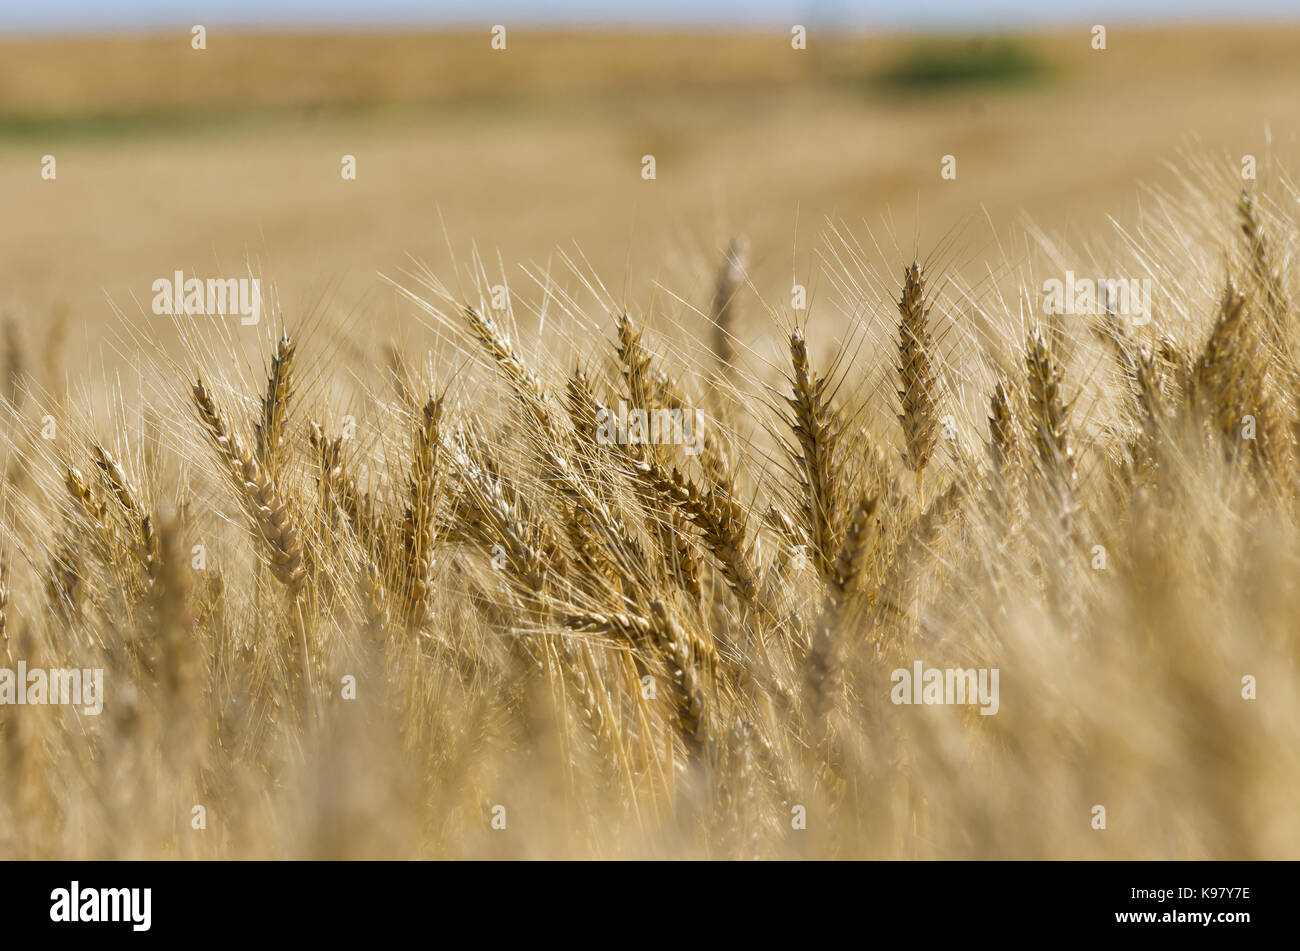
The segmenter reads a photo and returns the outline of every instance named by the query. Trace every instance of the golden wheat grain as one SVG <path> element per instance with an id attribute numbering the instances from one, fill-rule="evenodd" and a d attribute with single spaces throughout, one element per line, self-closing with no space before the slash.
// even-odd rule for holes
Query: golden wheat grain
<path id="1" fill-rule="evenodd" d="M 259 465 L 257 459 L 248 451 L 239 435 L 231 429 L 224 412 L 219 409 L 202 379 L 197 378 L 192 389 L 193 400 L 209 436 L 233 479 L 240 499 L 250 514 L 255 532 L 266 543 L 270 567 L 275 578 L 285 586 L 291 598 L 296 598 L 301 592 L 306 579 L 302 564 L 302 536 L 283 498 Z M 278 427 L 267 427 L 268 438 L 273 435 Z"/>
<path id="2" fill-rule="evenodd" d="M 272 354 L 266 392 L 263 398 L 261 416 L 255 426 L 255 457 L 269 480 L 274 483 L 278 477 L 283 455 L 284 438 L 290 401 L 293 395 L 293 374 L 296 345 L 285 331 L 278 341 Z"/>
<path id="3" fill-rule="evenodd" d="M 440 424 L 443 408 L 442 399 L 431 397 L 423 406 L 413 439 L 411 473 L 408 482 L 409 499 L 403 523 L 403 548 L 408 582 L 406 612 L 408 628 L 415 630 L 428 623 L 431 611 L 432 575 L 439 481 Z"/>
<path id="4" fill-rule="evenodd" d="M 743 506 L 720 489 L 713 486 L 702 491 L 676 468 L 667 473 L 649 461 L 644 461 L 636 465 L 635 470 L 651 490 L 670 503 L 680 508 L 688 520 L 700 530 L 703 542 L 716 559 L 727 582 L 744 604 L 757 605 L 757 581 L 749 558 L 746 526 L 747 518 Z"/>
<path id="5" fill-rule="evenodd" d="M 803 332 L 797 329 L 789 340 L 794 374 L 792 395 L 785 399 L 792 411 L 791 427 L 799 450 L 789 452 L 802 499 L 800 513 L 814 563 L 823 580 L 830 577 L 838 541 L 840 514 L 840 472 L 839 443 L 842 424 L 830 403 L 827 391 L 828 382 L 812 369 Z"/>
<path id="6" fill-rule="evenodd" d="M 1075 460 L 1069 434 L 1069 409 L 1062 390 L 1063 370 L 1043 334 L 1035 327 L 1026 345 L 1025 361 L 1030 410 L 1031 441 L 1038 461 L 1039 471 L 1061 504 L 1067 504 L 1076 482 Z"/>
<path id="7" fill-rule="evenodd" d="M 1237 445 L 1235 437 L 1242 415 L 1250 410 L 1258 373 L 1256 336 L 1249 323 L 1245 300 L 1230 277 L 1224 291 L 1213 326 L 1191 373 L 1190 402 L 1193 409 L 1223 438 L 1225 451 L 1234 455 Z"/>
<path id="8" fill-rule="evenodd" d="M 904 436 L 903 458 L 906 467 L 916 474 L 918 487 L 938 440 L 937 382 L 933 370 L 932 343 L 929 331 L 930 306 L 925 297 L 924 277 L 918 262 L 913 262 L 905 272 L 903 291 L 898 303 L 899 321 L 899 357 L 898 372 L 901 384 L 898 394 L 901 406 L 899 420 Z"/>

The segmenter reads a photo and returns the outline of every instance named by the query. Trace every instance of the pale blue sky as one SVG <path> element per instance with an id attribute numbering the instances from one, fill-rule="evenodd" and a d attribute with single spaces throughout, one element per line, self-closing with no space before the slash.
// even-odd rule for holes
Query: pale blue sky
<path id="1" fill-rule="evenodd" d="M 1001 0 L 981 3 L 970 0 L 0 0 L 0 31 L 95 31 L 105 29 L 135 30 L 193 25 L 323 27 L 344 25 L 449 24 L 709 25 L 736 28 L 815 23 L 870 27 L 1026 27 L 1043 24 L 1154 21 L 1300 20 L 1300 0 Z"/>

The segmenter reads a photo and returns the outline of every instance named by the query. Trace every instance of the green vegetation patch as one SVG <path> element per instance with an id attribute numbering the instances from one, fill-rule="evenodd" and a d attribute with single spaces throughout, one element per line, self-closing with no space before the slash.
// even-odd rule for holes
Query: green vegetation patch
<path id="1" fill-rule="evenodd" d="M 925 40 L 914 43 L 899 57 L 871 77 L 871 84 L 877 88 L 893 92 L 920 92 L 943 91 L 975 86 L 1010 86 L 1035 84 L 1046 78 L 1050 71 L 1045 63 L 1013 38 L 968 38 L 962 39 Z"/>

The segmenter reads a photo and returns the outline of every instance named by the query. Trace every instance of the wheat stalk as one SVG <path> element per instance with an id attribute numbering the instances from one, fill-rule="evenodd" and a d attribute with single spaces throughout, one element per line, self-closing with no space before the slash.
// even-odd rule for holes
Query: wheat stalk
<path id="1" fill-rule="evenodd" d="M 10 637 L 8 627 L 8 616 L 7 612 L 11 594 L 9 584 L 9 562 L 7 557 L 0 556 L 0 639 L 4 644 L 6 660 L 13 660 L 10 645 Z"/>
<path id="2" fill-rule="evenodd" d="M 808 711 L 811 722 L 819 729 L 823 727 L 842 689 L 840 630 L 850 597 L 863 578 L 871 537 L 871 525 L 878 503 L 878 498 L 862 496 L 855 504 L 847 531 L 828 584 L 822 611 L 815 628 L 806 663 L 805 685 L 808 699 Z"/>

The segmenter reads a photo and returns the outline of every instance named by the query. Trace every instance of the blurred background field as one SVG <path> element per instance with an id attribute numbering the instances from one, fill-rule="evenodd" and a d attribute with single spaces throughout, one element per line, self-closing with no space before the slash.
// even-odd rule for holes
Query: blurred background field
<path id="1" fill-rule="evenodd" d="M 830 219 L 881 241 L 888 270 L 943 246 L 945 267 L 977 274 L 1013 249 L 1026 221 L 1093 241 L 1111 231 L 1106 219 L 1131 220 L 1140 197 L 1136 182 L 1168 183 L 1181 148 L 1235 165 L 1248 151 L 1267 161 L 1293 155 L 1300 104 L 1300 29 L 1292 27 L 1132 27 L 1115 24 L 1105 51 L 1093 51 L 1088 26 L 999 35 L 838 35 L 811 27 L 806 51 L 792 51 L 789 32 L 552 31 L 510 27 L 506 51 L 492 51 L 488 27 L 445 32 L 274 33 L 209 30 L 206 51 L 192 51 L 188 30 L 135 36 L 0 36 L 0 303 L 36 338 L 52 313 L 66 313 L 72 339 L 92 346 L 110 332 L 112 304 L 135 316 L 148 309 L 152 280 L 180 270 L 203 277 L 245 273 L 246 262 L 275 285 L 287 313 L 367 314 L 365 333 L 402 335 L 411 317 L 376 274 L 399 275 L 412 256 L 450 274 L 447 240 L 463 259 L 473 244 L 515 281 L 518 263 L 546 267 L 560 249 L 582 252 L 606 282 L 642 302 L 656 281 L 703 309 L 728 235 L 744 230 L 753 245 L 751 276 L 761 294 L 787 303 L 793 267 L 802 280 L 815 271 L 816 237 Z M 357 156 L 357 181 L 340 177 L 342 155 Z M 641 180 L 641 156 L 656 156 L 657 180 Z M 957 180 L 940 180 L 944 154 L 957 157 Z M 41 158 L 56 156 L 58 180 L 42 181 Z"/>

